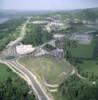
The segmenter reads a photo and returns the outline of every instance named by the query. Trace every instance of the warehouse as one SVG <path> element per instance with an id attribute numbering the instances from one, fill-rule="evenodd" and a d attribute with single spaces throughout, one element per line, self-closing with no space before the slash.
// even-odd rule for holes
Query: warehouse
<path id="1" fill-rule="evenodd" d="M 36 49 L 31 46 L 33 45 L 26 45 L 20 44 L 22 45 L 17 45 L 16 48 L 17 55 L 18 54 L 22 55 L 31 53 Z"/>

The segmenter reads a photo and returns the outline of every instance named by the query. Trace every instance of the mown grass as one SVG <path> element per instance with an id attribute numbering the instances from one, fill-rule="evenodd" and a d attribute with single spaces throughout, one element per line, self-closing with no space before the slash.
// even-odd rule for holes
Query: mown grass
<path id="1" fill-rule="evenodd" d="M 87 58 L 91 59 L 93 57 L 94 51 L 94 50 L 96 43 L 95 41 L 92 41 L 91 44 L 86 45 L 82 44 L 78 44 L 76 48 L 72 48 L 72 47 L 68 49 L 71 51 L 71 56 L 74 58 Z"/>

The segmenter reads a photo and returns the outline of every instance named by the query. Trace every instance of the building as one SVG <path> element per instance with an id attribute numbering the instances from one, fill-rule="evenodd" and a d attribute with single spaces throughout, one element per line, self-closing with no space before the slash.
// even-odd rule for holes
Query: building
<path id="1" fill-rule="evenodd" d="M 41 48 L 38 48 L 38 50 L 37 48 L 33 54 L 35 57 L 42 56 L 46 55 L 47 54 L 49 53 L 45 50 Z"/>
<path id="2" fill-rule="evenodd" d="M 49 32 L 59 30 L 61 30 L 65 28 L 65 25 L 63 23 L 57 22 L 50 22 L 50 23 L 46 25 L 46 30 Z"/>
<path id="3" fill-rule="evenodd" d="M 26 45 L 20 44 L 22 45 L 18 45 L 16 46 L 16 50 L 17 54 L 22 55 L 31 53 L 36 49 L 31 46 L 33 45 Z"/>
<path id="4" fill-rule="evenodd" d="M 61 58 L 59 59 L 64 58 L 64 50 L 62 49 L 57 49 L 59 48 L 55 49 L 49 52 L 49 55 L 53 56 L 57 58 Z"/>
<path id="5" fill-rule="evenodd" d="M 42 25 L 46 25 L 50 22 L 48 21 L 33 21 L 32 24 L 37 24 Z"/>
<path id="6" fill-rule="evenodd" d="M 92 39 L 92 35 L 87 34 L 83 33 L 85 34 L 77 33 L 73 33 L 71 37 L 70 36 L 70 40 L 76 40 L 78 43 L 83 44 L 87 44 L 91 43 Z"/>
<path id="7" fill-rule="evenodd" d="M 65 35 L 63 34 L 56 34 L 52 37 L 55 39 L 55 46 L 60 49 L 63 49 L 64 47 L 65 39 Z"/>
<path id="8" fill-rule="evenodd" d="M 54 34 L 53 38 L 57 40 L 61 40 L 65 38 L 65 35 L 63 34 Z"/>

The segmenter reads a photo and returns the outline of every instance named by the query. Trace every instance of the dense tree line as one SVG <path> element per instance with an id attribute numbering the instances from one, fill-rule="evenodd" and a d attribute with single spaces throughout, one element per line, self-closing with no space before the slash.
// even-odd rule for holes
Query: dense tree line
<path id="1" fill-rule="evenodd" d="M 66 100 L 98 100 L 98 82 L 97 80 L 96 84 L 92 84 L 92 83 L 85 80 L 85 81 L 80 79 L 76 76 L 74 75 L 75 76 L 71 76 L 67 79 L 60 85 L 59 90 L 60 93 L 63 98 L 66 98 Z"/>
<path id="2" fill-rule="evenodd" d="M 36 46 L 44 43 L 52 39 L 52 34 L 50 34 L 46 31 L 44 31 L 40 25 L 28 25 L 27 28 L 27 33 L 23 41 L 24 44 L 33 44 L 31 45 Z"/>
<path id="3" fill-rule="evenodd" d="M 31 92 L 30 94 L 30 88 L 29 90 L 28 86 L 25 81 L 19 78 L 13 79 L 9 77 L 8 79 L 2 82 L 0 82 L 0 100 L 36 100 L 36 99 L 33 93 Z"/>
<path id="4" fill-rule="evenodd" d="M 18 26 L 20 26 L 25 20 L 25 18 L 21 19 L 22 18 L 18 19 L 12 19 L 7 21 L 7 22 L 0 24 L 0 51 L 3 50 L 8 43 L 16 38 L 15 36 L 17 36 L 18 35 L 16 30 L 17 30 Z M 16 35 L 16 34 L 17 34 L 17 35 Z"/>
<path id="5" fill-rule="evenodd" d="M 62 15 L 66 17 L 63 18 L 70 18 L 72 19 L 76 18 L 81 20 L 85 20 L 89 21 L 87 20 L 92 21 L 96 21 L 97 17 L 98 19 L 98 15 L 97 11 L 98 13 L 98 8 L 89 8 L 87 9 L 80 10 L 76 10 L 70 11 L 65 13 L 65 16 L 64 14 Z"/>
<path id="6" fill-rule="evenodd" d="M 97 8 L 95 9 L 85 9 L 81 11 L 79 12 L 81 13 L 77 13 L 77 16 L 81 18 L 82 19 L 94 21 L 98 18 L 98 12 L 97 14 L 98 9 Z"/>

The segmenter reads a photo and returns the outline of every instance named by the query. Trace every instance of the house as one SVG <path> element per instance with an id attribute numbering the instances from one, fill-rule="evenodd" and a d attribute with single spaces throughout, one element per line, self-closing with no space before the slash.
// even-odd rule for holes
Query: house
<path id="1" fill-rule="evenodd" d="M 17 54 L 22 55 L 28 54 L 33 52 L 33 51 L 36 49 L 31 46 L 33 45 L 26 45 L 20 44 L 22 45 L 18 45 L 17 44 L 16 49 Z"/>

